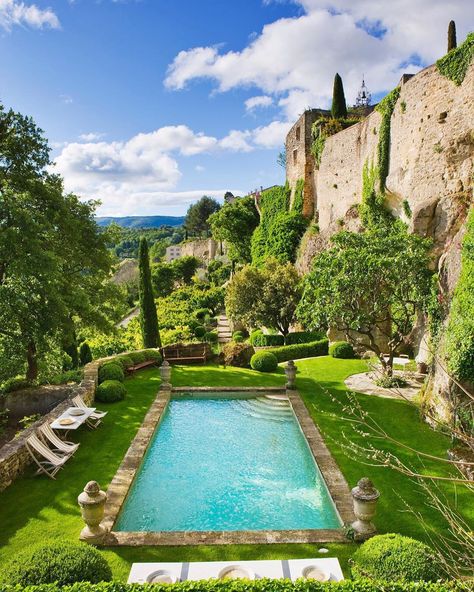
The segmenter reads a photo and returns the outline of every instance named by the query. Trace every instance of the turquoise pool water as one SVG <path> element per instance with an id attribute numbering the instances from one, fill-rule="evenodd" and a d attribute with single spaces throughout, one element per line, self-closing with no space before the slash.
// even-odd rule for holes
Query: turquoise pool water
<path id="1" fill-rule="evenodd" d="M 188 398 L 171 400 L 128 494 L 114 530 L 123 531 L 207 531 L 321 529 L 340 527 L 341 523 L 321 475 L 295 417 L 287 402 L 258 397 L 253 399 L 202 399 Z"/>

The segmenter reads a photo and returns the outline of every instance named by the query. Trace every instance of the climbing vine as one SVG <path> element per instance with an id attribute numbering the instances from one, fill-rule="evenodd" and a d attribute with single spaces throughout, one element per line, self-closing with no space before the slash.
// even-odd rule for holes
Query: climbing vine
<path id="1" fill-rule="evenodd" d="M 393 218 L 384 206 L 384 194 L 376 190 L 379 179 L 379 168 L 371 162 L 366 161 L 363 168 L 362 179 L 362 199 L 359 208 L 359 215 L 364 226 L 369 227 L 374 226 L 383 222 L 387 222 Z"/>
<path id="2" fill-rule="evenodd" d="M 474 56 L 474 32 L 468 34 L 466 40 L 458 47 L 452 50 L 442 58 L 437 61 L 436 65 L 440 73 L 452 81 L 457 85 L 461 85 Z"/>
<path id="3" fill-rule="evenodd" d="M 380 102 L 376 107 L 376 110 L 381 113 L 382 119 L 379 132 L 379 139 L 377 151 L 378 153 L 378 170 L 380 190 L 383 195 L 385 193 L 386 185 L 386 181 L 389 172 L 390 156 L 391 119 L 394 110 L 400 94 L 400 87 L 397 87 L 388 94 Z"/>
<path id="4" fill-rule="evenodd" d="M 338 119 L 322 117 L 312 124 L 312 136 L 311 153 L 315 160 L 316 166 L 319 168 L 325 144 L 327 138 L 359 122 L 362 117 L 357 117 Z"/>
<path id="5" fill-rule="evenodd" d="M 305 182 L 304 179 L 299 179 L 296 184 L 295 192 L 292 207 L 292 211 L 303 215 L 304 195 L 304 186 Z"/>

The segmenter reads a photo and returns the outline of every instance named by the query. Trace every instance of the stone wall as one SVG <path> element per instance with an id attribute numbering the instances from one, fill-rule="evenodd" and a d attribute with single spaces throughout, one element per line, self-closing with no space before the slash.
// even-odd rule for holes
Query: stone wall
<path id="1" fill-rule="evenodd" d="M 38 414 L 43 415 L 49 411 L 58 404 L 71 396 L 71 392 L 74 387 L 71 385 L 47 385 L 32 389 L 21 390 L 9 393 L 0 402 L 0 409 L 8 409 L 9 420 L 17 420 L 30 415 Z"/>
<path id="2" fill-rule="evenodd" d="M 225 245 L 218 242 L 211 238 L 207 239 L 198 239 L 185 242 L 181 244 L 181 257 L 188 256 L 194 256 L 201 260 L 207 265 L 208 265 L 210 261 L 225 255 L 226 251 Z M 221 248 L 222 250 L 222 255 L 221 254 Z"/>
<path id="3" fill-rule="evenodd" d="M 80 394 L 88 406 L 94 401 L 95 390 L 98 382 L 98 368 L 103 360 L 98 360 L 86 365 L 84 372 L 84 377 L 81 383 L 72 387 L 67 400 L 61 402 L 51 411 L 36 422 L 29 428 L 21 432 L 20 435 L 9 442 L 0 449 L 0 492 L 5 489 L 20 476 L 31 463 L 31 459 L 26 446 L 26 440 L 32 434 L 44 423 L 51 423 L 58 417 L 68 408 L 72 406 L 70 399 Z"/>

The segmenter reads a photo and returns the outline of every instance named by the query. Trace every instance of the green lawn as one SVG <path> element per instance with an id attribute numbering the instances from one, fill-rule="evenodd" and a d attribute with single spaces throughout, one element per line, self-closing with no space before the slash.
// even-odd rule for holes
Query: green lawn
<path id="1" fill-rule="evenodd" d="M 57 481 L 34 477 L 28 473 L 0 495 L 0 563 L 14 556 L 17 551 L 35 542 L 67 538 L 76 541 L 82 525 L 76 499 L 88 479 L 98 480 L 103 487 L 107 486 L 115 473 L 159 386 L 158 370 L 146 370 L 127 382 L 128 395 L 125 401 L 107 406 L 109 413 L 98 431 L 82 430 L 78 437 L 82 445 L 75 457 L 59 475 Z M 435 528 L 443 527 L 435 513 L 425 506 L 423 496 L 409 479 L 389 470 L 364 466 L 342 453 L 337 444 L 347 426 L 333 414 L 338 408 L 327 394 L 326 389 L 341 400 L 346 396 L 343 381 L 350 374 L 365 371 L 366 362 L 358 360 L 340 360 L 324 357 L 298 362 L 297 385 L 313 418 L 327 437 L 327 441 L 350 485 L 354 485 L 361 476 L 370 476 L 382 493 L 377 521 L 380 531 L 397 531 L 420 538 L 425 536 L 422 528 L 405 507 L 404 500 L 413 505 L 423 514 L 427 523 Z M 132 561 L 162 561 L 305 557 L 317 555 L 317 545 L 241 545 L 162 548 L 113 548 L 105 551 L 116 577 L 125 581 Z M 417 412 L 403 402 L 360 395 L 360 401 L 388 431 L 411 445 L 433 453 L 443 455 L 449 443 L 445 437 L 432 431 L 418 419 Z M 284 384 L 283 370 L 273 374 L 258 374 L 250 370 L 209 366 L 173 367 L 173 385 L 178 386 L 268 386 Z M 337 555 L 345 568 L 355 545 L 330 545 L 331 555 Z M 458 490 L 458 504 L 468 508 L 467 498 Z M 417 458 L 403 457 L 417 464 Z M 450 488 L 446 487 L 445 492 L 451 496 Z"/>

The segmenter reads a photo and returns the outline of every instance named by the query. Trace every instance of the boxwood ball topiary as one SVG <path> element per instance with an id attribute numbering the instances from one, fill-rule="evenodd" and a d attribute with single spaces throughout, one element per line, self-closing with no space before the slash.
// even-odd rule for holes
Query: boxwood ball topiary
<path id="1" fill-rule="evenodd" d="M 148 349 L 143 352 L 145 356 L 145 361 L 150 361 L 154 360 L 157 365 L 161 364 L 162 360 L 162 356 L 160 352 L 158 350 L 154 349 Z"/>
<path id="2" fill-rule="evenodd" d="M 204 337 L 204 336 L 206 332 L 206 328 L 202 325 L 199 325 L 194 328 L 194 333 L 195 337 L 200 338 Z"/>
<path id="3" fill-rule="evenodd" d="M 253 355 L 250 362 L 251 368 L 257 371 L 262 372 L 273 372 L 277 369 L 278 365 L 278 361 L 276 357 L 273 353 L 265 351 L 260 351 Z"/>
<path id="4" fill-rule="evenodd" d="M 101 402 L 108 403 L 119 401 L 124 399 L 126 395 L 126 389 L 122 382 L 115 380 L 106 380 L 97 387 L 95 395 L 95 399 Z"/>
<path id="5" fill-rule="evenodd" d="M 119 363 L 122 367 L 124 371 L 133 366 L 134 366 L 134 362 L 132 358 L 129 356 L 124 354 L 124 355 L 117 356 L 114 360 L 115 363 Z"/>
<path id="6" fill-rule="evenodd" d="M 390 581 L 434 581 L 444 577 L 439 560 L 428 546 L 421 542 L 411 538 L 396 534 L 386 534 L 373 537 L 364 543 L 353 556 L 352 575 L 356 578 L 366 578 Z"/>
<path id="7" fill-rule="evenodd" d="M 340 341 L 334 343 L 330 345 L 329 349 L 329 353 L 332 357 L 336 358 L 345 359 L 351 359 L 355 357 L 353 346 L 349 343 L 345 341 Z"/>
<path id="8" fill-rule="evenodd" d="M 98 375 L 99 384 L 109 380 L 124 382 L 124 372 L 123 368 L 121 364 L 117 362 L 109 362 L 100 367 Z"/>
<path id="9" fill-rule="evenodd" d="M 24 549 L 0 571 L 0 581 L 7 584 L 25 586 L 57 583 L 60 586 L 72 584 L 76 582 L 86 582 L 97 583 L 103 581 L 110 581 L 112 577 L 112 572 L 106 560 L 98 550 L 86 544 L 68 542 L 64 541 L 38 545 Z"/>

